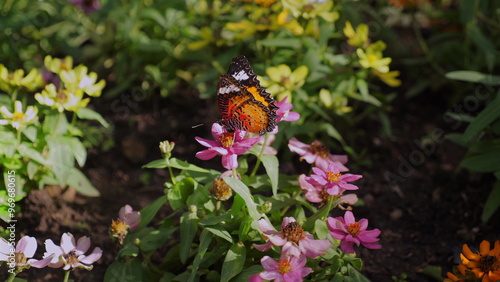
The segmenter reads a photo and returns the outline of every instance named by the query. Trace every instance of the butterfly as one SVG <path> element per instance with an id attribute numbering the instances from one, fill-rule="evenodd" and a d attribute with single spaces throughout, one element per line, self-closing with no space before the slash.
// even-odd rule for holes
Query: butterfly
<path id="1" fill-rule="evenodd" d="M 238 129 L 261 135 L 267 132 L 273 131 L 276 126 L 278 116 L 277 113 L 278 108 L 274 100 L 271 96 L 260 84 L 246 57 L 241 55 L 234 58 L 231 62 L 227 73 L 222 75 L 219 80 L 217 93 L 218 99 L 218 106 L 222 119 L 220 123 L 230 132 Z"/>

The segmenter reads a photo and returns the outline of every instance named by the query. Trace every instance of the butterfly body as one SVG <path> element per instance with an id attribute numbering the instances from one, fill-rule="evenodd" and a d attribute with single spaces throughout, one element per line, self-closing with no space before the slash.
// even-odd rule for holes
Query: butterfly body
<path id="1" fill-rule="evenodd" d="M 250 66 L 248 61 L 245 56 L 237 56 L 231 62 L 228 72 L 220 77 L 218 88 L 218 105 L 222 118 L 221 123 L 229 132 L 238 129 L 262 135 L 262 134 L 273 131 L 276 126 L 277 120 L 277 108 L 275 101 L 267 91 L 261 87 L 257 77 Z"/>

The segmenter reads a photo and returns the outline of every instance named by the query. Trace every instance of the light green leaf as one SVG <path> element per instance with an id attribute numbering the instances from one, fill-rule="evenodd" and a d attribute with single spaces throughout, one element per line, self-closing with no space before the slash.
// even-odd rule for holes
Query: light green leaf
<path id="1" fill-rule="evenodd" d="M 66 186 L 67 184 L 68 178 L 71 172 L 74 167 L 74 157 L 71 148 L 71 143 L 69 138 L 60 136 L 46 136 L 46 139 L 49 150 L 48 159 L 49 160 L 51 169 L 58 181 L 61 186 Z"/>
<path id="2" fill-rule="evenodd" d="M 70 144 L 72 152 L 79 166 L 83 167 L 85 164 L 87 156 L 87 152 L 85 147 L 79 139 L 73 136 L 70 140 Z"/>
<path id="3" fill-rule="evenodd" d="M 240 273 L 243 269 L 244 264 L 246 257 L 246 246 L 242 243 L 237 243 L 231 247 L 226 256 L 223 263 L 221 273 L 221 282 L 227 282 L 232 278 Z"/>
<path id="4" fill-rule="evenodd" d="M 41 154 L 41 153 L 36 150 L 32 148 L 31 144 L 27 143 L 23 143 L 19 145 L 18 151 L 21 156 L 25 157 L 37 162 L 42 165 L 47 165 L 47 161 L 46 160 Z"/>
<path id="5" fill-rule="evenodd" d="M 80 108 L 75 112 L 78 118 L 82 119 L 93 120 L 98 121 L 102 126 L 107 128 L 109 125 L 107 122 L 99 113 L 92 110 L 88 108 Z"/>
<path id="6" fill-rule="evenodd" d="M 262 162 L 270 179 L 272 187 L 273 195 L 277 195 L 279 176 L 279 163 L 278 158 L 274 155 L 263 155 L 260 159 Z"/>
<path id="7" fill-rule="evenodd" d="M 500 85 L 500 76 L 488 74 L 480 73 L 481 72 L 462 70 L 464 71 L 456 71 L 448 72 L 445 76 L 449 79 L 464 81 L 468 82 L 479 83 L 487 85 Z"/>
<path id="8" fill-rule="evenodd" d="M 57 112 L 58 113 L 53 113 L 45 116 L 45 118 L 43 124 L 43 132 L 47 135 L 53 135 L 51 134 L 60 135 L 64 135 L 66 132 L 68 128 L 68 122 L 65 115 Z"/>
<path id="9" fill-rule="evenodd" d="M 169 166 L 165 160 L 166 159 L 160 159 L 152 161 L 147 164 L 142 166 L 142 168 L 165 168 Z"/>
<path id="10" fill-rule="evenodd" d="M 221 226 L 208 226 L 204 228 L 209 231 L 215 235 L 227 241 L 232 244 L 234 243 L 230 233 Z"/>
<path id="11" fill-rule="evenodd" d="M 251 194 L 248 187 L 242 182 L 239 180 L 232 177 L 231 177 L 225 176 L 227 177 L 223 177 L 223 180 L 244 200 L 250 216 L 255 220 L 258 220 L 263 216 L 258 212 L 256 203 L 255 203 Z"/>
<path id="12" fill-rule="evenodd" d="M 169 164 L 171 167 L 187 171 L 193 171 L 198 172 L 209 173 L 209 170 L 205 169 L 189 163 L 179 160 L 175 158 L 171 158 L 170 160 L 169 158 Z"/>
<path id="13" fill-rule="evenodd" d="M 67 184 L 74 188 L 79 192 L 84 195 L 90 197 L 96 197 L 100 195 L 99 191 L 92 185 L 88 179 L 81 171 L 76 168 L 73 167 L 70 171 L 69 176 L 68 174 Z"/>

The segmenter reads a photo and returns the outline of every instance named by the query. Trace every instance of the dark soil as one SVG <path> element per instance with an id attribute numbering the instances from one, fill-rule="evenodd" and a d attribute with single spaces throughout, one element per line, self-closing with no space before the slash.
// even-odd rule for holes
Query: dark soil
<path id="1" fill-rule="evenodd" d="M 366 204 L 355 208 L 357 218 L 368 218 L 371 228 L 381 229 L 381 250 L 360 249 L 358 256 L 362 258 L 364 264 L 363 273 L 373 281 L 392 281 L 392 275 L 408 274 L 408 281 L 437 281 L 419 272 L 429 266 L 441 266 L 443 276 L 451 269 L 463 243 L 477 246 L 481 240 L 498 240 L 500 226 L 492 220 L 490 224 L 481 223 L 480 218 L 483 206 L 494 180 L 485 175 L 473 174 L 461 169 L 458 165 L 465 153 L 464 149 L 444 139 L 442 134 L 450 132 L 450 125 L 443 120 L 443 113 L 450 107 L 439 102 L 430 104 L 435 99 L 429 94 L 412 99 L 399 98 L 393 103 L 394 111 L 390 114 L 394 133 L 393 139 L 382 137 L 378 123 L 368 121 L 354 132 L 363 132 L 364 138 L 351 146 L 357 151 L 368 150 L 364 160 L 368 165 L 358 167 L 356 173 L 364 174 L 364 178 L 358 182 L 360 189 L 357 194 Z M 176 145 L 174 153 L 175 157 L 201 165 L 201 161 L 194 158 L 194 153 L 202 148 L 194 141 L 193 136 L 209 136 L 209 127 L 218 117 L 213 100 L 200 100 L 194 93 L 184 93 L 180 96 L 164 99 L 155 96 L 149 101 L 138 101 L 138 99 L 103 101 L 96 107 L 114 127 L 114 146 L 109 151 L 91 150 L 84 171 L 101 193 L 101 197 L 91 198 L 82 196 L 70 189 L 63 191 L 57 187 L 49 187 L 40 191 L 34 191 L 22 202 L 22 212 L 18 218 L 19 224 L 18 235 L 29 235 L 37 238 L 39 245 L 38 257 L 43 253 L 43 242 L 50 237 L 57 245 L 61 240 L 54 235 L 69 231 L 77 237 L 90 236 L 92 240 L 92 247 L 99 246 L 104 250 L 103 257 L 95 264 L 92 271 L 79 270 L 71 276 L 77 281 L 101 281 L 108 265 L 112 263 L 119 249 L 108 237 L 108 228 L 112 219 L 117 218 L 119 209 L 127 203 L 138 209 L 143 208 L 163 193 L 163 184 L 169 177 L 165 170 L 141 169 L 142 165 L 159 158 L 158 142 L 165 140 L 175 141 Z M 62 270 L 44 269 L 31 269 L 19 276 L 33 281 L 61 281 Z M 125 107 L 114 111 L 111 106 L 113 102 L 120 103 Z M 418 146 L 416 140 L 428 140 L 425 147 Z M 432 139 L 432 132 L 438 135 Z"/>

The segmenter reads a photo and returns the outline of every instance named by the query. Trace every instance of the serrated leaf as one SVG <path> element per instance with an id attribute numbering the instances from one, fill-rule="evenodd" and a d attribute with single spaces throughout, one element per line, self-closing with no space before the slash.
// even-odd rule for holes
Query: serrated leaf
<path id="1" fill-rule="evenodd" d="M 232 246 L 225 257 L 221 272 L 221 282 L 227 282 L 232 278 L 240 273 L 243 269 L 244 264 L 246 257 L 246 249 L 244 243 L 239 243 Z"/>
<path id="2" fill-rule="evenodd" d="M 274 155 L 264 155 L 260 157 L 261 161 L 266 170 L 268 176 L 269 176 L 271 183 L 273 194 L 273 195 L 277 195 L 279 176 L 279 163 L 278 158 Z"/>

